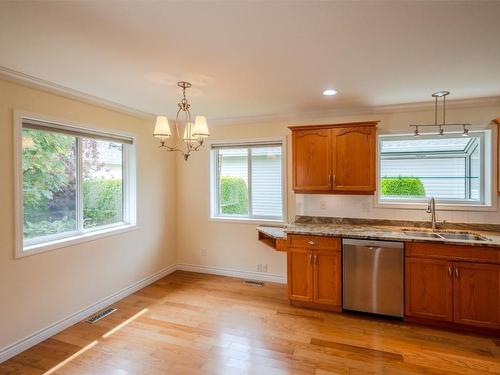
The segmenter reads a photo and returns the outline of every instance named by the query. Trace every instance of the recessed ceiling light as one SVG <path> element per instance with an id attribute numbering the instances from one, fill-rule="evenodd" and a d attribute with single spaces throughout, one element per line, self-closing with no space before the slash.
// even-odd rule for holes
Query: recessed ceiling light
<path id="1" fill-rule="evenodd" d="M 328 89 L 323 91 L 323 95 L 328 96 L 332 96 L 337 94 L 337 90 L 333 89 Z"/>

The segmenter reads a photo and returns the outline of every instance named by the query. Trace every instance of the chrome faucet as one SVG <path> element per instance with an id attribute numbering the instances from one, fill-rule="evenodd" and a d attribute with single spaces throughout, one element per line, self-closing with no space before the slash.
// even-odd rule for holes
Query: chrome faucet
<path id="1" fill-rule="evenodd" d="M 428 202 L 426 213 L 431 213 L 431 222 L 432 230 L 434 231 L 436 228 L 436 224 L 445 224 L 445 220 L 444 219 L 441 223 L 437 223 L 436 218 L 435 198 L 433 197 L 431 197 Z"/>

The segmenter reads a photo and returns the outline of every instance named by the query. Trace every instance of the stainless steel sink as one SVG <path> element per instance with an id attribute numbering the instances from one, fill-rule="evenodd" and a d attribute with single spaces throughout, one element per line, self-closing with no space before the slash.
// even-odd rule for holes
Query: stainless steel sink
<path id="1" fill-rule="evenodd" d="M 440 233 L 439 235 L 444 238 L 447 239 L 453 240 L 454 239 L 462 240 L 483 241 L 487 241 L 487 238 L 471 233 Z"/>
<path id="2" fill-rule="evenodd" d="M 440 239 L 451 240 L 458 240 L 481 241 L 488 241 L 488 239 L 479 235 L 473 233 L 461 232 L 433 232 L 427 231 L 407 230 L 403 230 L 404 234 L 411 237 L 428 238 Z"/>
<path id="3" fill-rule="evenodd" d="M 435 233 L 422 231 L 411 231 L 403 230 L 403 233 L 408 236 L 414 237 L 429 238 L 442 238 L 442 237 Z"/>

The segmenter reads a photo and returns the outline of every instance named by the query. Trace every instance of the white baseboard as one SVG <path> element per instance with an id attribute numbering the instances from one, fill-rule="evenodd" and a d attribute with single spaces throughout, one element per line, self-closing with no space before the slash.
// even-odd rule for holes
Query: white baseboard
<path id="1" fill-rule="evenodd" d="M 252 280 L 281 283 L 282 284 L 286 284 L 287 280 L 286 276 L 257 272 L 240 271 L 240 270 L 208 266 L 201 265 L 187 264 L 177 264 L 177 270 L 180 270 L 193 272 L 211 274 L 234 277 Z"/>
<path id="2" fill-rule="evenodd" d="M 79 322 L 85 318 L 110 305 L 139 290 L 173 272 L 177 269 L 176 265 L 172 265 L 164 269 L 125 288 L 91 305 L 86 308 L 75 313 L 45 328 L 40 330 L 25 338 L 20 340 L 15 343 L 4 348 L 0 348 L 0 363 L 24 351 L 46 339 Z"/>
<path id="3" fill-rule="evenodd" d="M 129 295 L 166 276 L 178 270 L 234 277 L 245 279 L 269 282 L 273 282 L 285 284 L 287 281 L 285 276 L 271 274 L 258 272 L 252 272 L 223 268 L 200 265 L 186 264 L 172 265 L 109 296 L 47 327 L 36 332 L 31 335 L 12 344 L 4 348 L 0 348 L 0 363 L 55 335 L 65 329 L 81 321 L 85 318 L 122 299 Z"/>

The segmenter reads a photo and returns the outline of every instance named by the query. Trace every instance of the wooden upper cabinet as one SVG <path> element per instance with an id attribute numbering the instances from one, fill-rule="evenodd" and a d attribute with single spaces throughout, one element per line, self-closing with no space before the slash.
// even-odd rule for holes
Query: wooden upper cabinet
<path id="1" fill-rule="evenodd" d="M 331 161 L 330 157 L 331 151 L 331 133 L 330 129 L 314 129 L 294 132 L 292 138 L 293 166 L 294 164 L 293 172 L 294 190 L 307 191 L 327 191 L 331 189 Z"/>
<path id="2" fill-rule="evenodd" d="M 375 159 L 376 161 L 375 148 L 376 138 L 375 133 L 376 129 L 372 126 L 367 127 L 358 126 L 354 127 L 349 127 L 332 129 L 332 162 L 333 184 L 333 190 L 341 192 L 345 191 L 350 192 L 373 192 L 376 190 L 375 183 Z"/>
<path id="3" fill-rule="evenodd" d="M 457 323 L 471 325 L 480 327 L 500 329 L 500 265 L 496 264 L 486 264 L 463 262 L 454 262 L 453 301 L 454 299 L 454 321 Z"/>
<path id="4" fill-rule="evenodd" d="M 376 163 L 376 128 L 377 122 L 362 122 L 342 124 L 289 127 L 292 131 L 292 163 L 294 187 L 295 192 L 304 193 L 372 194 L 376 189 L 375 167 Z"/>
<path id="5" fill-rule="evenodd" d="M 494 120 L 497 124 L 497 178 L 498 182 L 497 185 L 499 196 L 500 194 L 500 117 Z"/>

